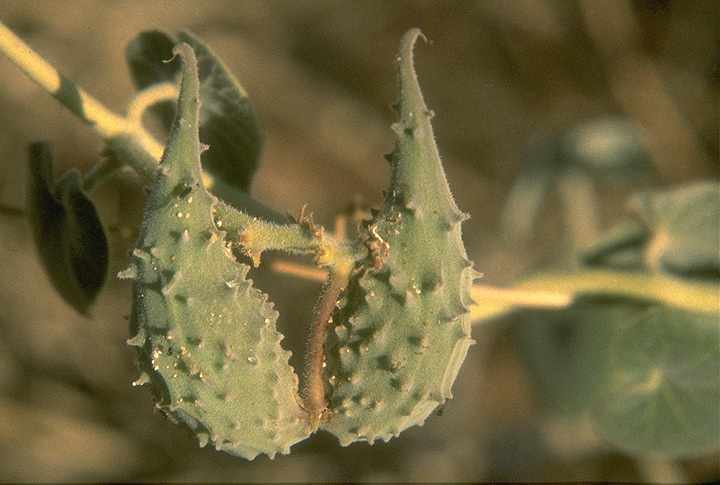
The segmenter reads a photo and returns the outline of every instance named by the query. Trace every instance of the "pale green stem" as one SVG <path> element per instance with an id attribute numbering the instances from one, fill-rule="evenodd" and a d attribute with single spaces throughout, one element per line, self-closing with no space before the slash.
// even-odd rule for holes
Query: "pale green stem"
<path id="1" fill-rule="evenodd" d="M 544 290 L 570 293 L 574 295 L 587 294 L 621 295 L 638 299 L 659 301 L 671 306 L 692 311 L 717 313 L 720 303 L 720 294 L 718 294 L 717 284 L 690 280 L 646 271 L 622 271 L 599 269 L 583 269 L 577 272 L 545 273 L 531 277 L 515 285 L 514 289 L 525 290 Z"/>
<path id="2" fill-rule="evenodd" d="M 94 98 L 60 73 L 4 25 L 0 21 L 0 51 L 24 73 L 92 128 L 104 139 L 109 142 L 121 138 L 129 140 L 140 150 L 156 161 L 161 159 L 164 147 L 145 131 L 140 124 L 131 123 L 128 119 L 117 115 L 109 110 Z M 146 174 L 149 167 L 141 166 L 138 171 Z M 138 163 L 145 163 L 149 157 L 140 157 Z"/>
<path id="3" fill-rule="evenodd" d="M 572 304 L 576 297 L 584 294 L 619 295 L 638 299 L 660 301 L 675 307 L 692 311 L 716 313 L 720 305 L 720 296 L 717 290 L 717 285 L 710 283 L 694 282 L 657 273 L 638 271 L 626 272 L 597 269 L 584 269 L 576 272 L 544 273 L 527 278 L 508 289 L 494 288 L 478 285 L 472 287 L 472 297 L 478 303 L 471 308 L 471 321 L 476 324 L 486 320 L 496 318 L 516 308 L 523 307 L 558 309 Z"/>
<path id="4" fill-rule="evenodd" d="M 496 317 L 517 308 L 559 309 L 571 305 L 575 299 L 571 293 L 559 291 L 555 292 L 535 289 L 501 288 L 475 284 L 471 291 L 473 300 L 477 303 L 470 308 L 470 317 L 472 322 L 477 324 L 482 321 Z"/>
<path id="5" fill-rule="evenodd" d="M 166 101 L 176 101 L 179 95 L 179 85 L 167 82 L 155 84 L 138 92 L 127 107 L 126 114 L 127 121 L 134 126 L 142 126 L 142 118 L 146 110 L 151 106 Z"/>

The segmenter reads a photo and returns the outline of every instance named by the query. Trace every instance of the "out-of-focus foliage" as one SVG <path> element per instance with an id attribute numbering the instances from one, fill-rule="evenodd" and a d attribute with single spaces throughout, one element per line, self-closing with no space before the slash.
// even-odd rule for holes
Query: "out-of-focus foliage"
<path id="1" fill-rule="evenodd" d="M 380 201 L 373 195 L 384 186 L 386 163 L 378 156 L 391 148 L 392 63 L 396 39 L 408 27 L 419 26 L 434 42 L 418 66 L 427 102 L 436 111 L 435 130 L 458 204 L 473 217 L 463 227 L 464 241 L 486 284 L 510 284 L 569 248 L 584 249 L 618 221 L 628 195 L 640 189 L 718 177 L 718 5 L 712 2 L 572 2 L 529 0 L 502 2 L 365 2 L 354 6 L 324 2 L 214 2 L 212 9 L 201 10 L 196 2 L 120 2 L 1 2 L 2 20 L 74 80 L 114 108 L 123 107 L 133 88 L 125 72 L 122 47 L 140 31 L 155 28 L 195 31 L 217 51 L 250 94 L 265 134 L 265 157 L 252 186 L 255 195 L 283 213 L 308 204 L 326 225 L 358 194 L 374 206 Z M 97 160 L 98 140 L 0 59 L 0 125 L 1 153 L 0 282 L 0 460 L 11 465 L 0 470 L 0 479 L 10 481 L 146 480 L 189 481 L 310 481 L 647 480 L 653 478 L 641 461 L 629 460 L 619 447 L 602 445 L 577 422 L 558 425 L 557 413 L 545 412 L 546 395 L 523 363 L 526 356 L 514 335 L 522 321 L 503 320 L 474 330 L 475 345 L 454 389 L 455 399 L 423 428 L 387 444 L 342 448 L 322 433 L 279 460 L 248 463 L 208 450 L 198 450 L 194 439 L 149 412 L 150 396 L 128 385 L 135 377 L 132 352 L 126 348 L 127 285 L 109 280 L 98 297 L 91 323 L 75 315 L 46 280 L 20 215 L 25 197 L 25 146 L 39 137 L 52 139 L 61 173 L 69 160 Z M 535 148 L 558 133 L 586 133 L 585 128 L 608 118 L 633 131 L 618 139 L 640 143 L 644 159 L 628 177 L 589 176 L 583 165 L 544 193 L 527 241 L 505 240 L 499 225 L 508 195 Z M 119 184 L 91 193 L 107 230 L 111 273 L 125 267 L 145 199 L 134 181 L 119 177 Z M 308 315 L 316 288 L 294 280 L 283 280 L 284 293 L 275 300 L 283 315 Z M 681 480 L 712 481 L 719 477 L 716 452 L 673 462 Z M 574 340 L 561 330 L 550 343 L 570 358 L 580 349 L 560 345 Z M 649 226 L 635 222 L 630 239 L 644 249 Z M 304 322 L 295 317 L 279 322 L 286 334 L 303 334 Z M 259 287 L 275 284 L 273 276 L 260 271 L 252 275 Z M 630 268 L 644 263 L 631 244 Z M 619 254 L 603 259 L 603 266 L 622 259 Z M 574 309 L 583 314 L 596 296 Z M 605 308 L 602 313 L 622 313 L 628 308 Z M 582 236 L 568 239 L 568 227 Z M 584 217 L 565 217 L 573 209 Z M 569 381 L 586 370 L 571 372 Z"/>
<path id="2" fill-rule="evenodd" d="M 545 277 L 541 269 L 531 280 L 532 287 L 574 292 L 578 297 L 570 308 L 558 310 L 525 310 L 503 317 L 510 322 L 522 357 L 547 410 L 551 414 L 587 421 L 600 436 L 634 456 L 663 456 L 669 459 L 681 459 L 715 450 L 720 432 L 720 342 L 718 338 L 718 282 L 720 245 L 718 183 L 698 182 L 684 187 L 635 196 L 630 205 L 640 211 L 646 226 L 639 228 L 625 224 L 613 231 L 579 259 L 592 263 L 595 269 L 579 265 L 551 268 Z M 605 270 L 603 283 L 589 285 L 582 281 L 598 275 L 598 265 Z M 561 285 L 574 275 L 578 282 Z M 622 258 L 609 257 L 618 252 L 625 254 Z"/>
<path id="3" fill-rule="evenodd" d="M 613 338 L 606 354 L 608 362 L 603 380 L 604 385 L 593 405 L 593 413 L 599 432 L 621 448 L 635 455 L 658 455 L 684 459 L 716 449 L 720 430 L 720 365 L 717 358 L 720 352 L 717 314 L 692 312 L 666 308 L 655 308 L 621 323 L 620 330 Z"/>

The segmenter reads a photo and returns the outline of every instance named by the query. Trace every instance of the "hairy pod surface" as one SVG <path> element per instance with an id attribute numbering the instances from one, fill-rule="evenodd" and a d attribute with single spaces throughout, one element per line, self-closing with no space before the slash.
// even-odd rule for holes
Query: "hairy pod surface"
<path id="1" fill-rule="evenodd" d="M 343 446 L 358 441 L 388 440 L 410 426 L 421 425 L 433 410 L 451 396 L 451 388 L 471 343 L 468 307 L 471 303 L 470 288 L 477 275 L 467 257 L 461 238 L 461 223 L 466 217 L 457 207 L 450 192 L 436 147 L 430 120 L 433 114 L 425 105 L 413 66 L 412 50 L 421 31 L 414 29 L 405 34 L 397 60 L 399 68 L 400 99 L 397 105 L 400 120 L 392 127 L 396 135 L 395 150 L 387 157 L 391 167 L 391 182 L 383 205 L 366 227 L 367 258 L 357 263 L 334 318 L 335 342 L 328 343 L 329 415 L 320 427 L 337 436 Z"/>
<path id="2" fill-rule="evenodd" d="M 133 279 L 133 303 L 130 345 L 136 347 L 141 374 L 138 384 L 149 383 L 157 402 L 157 407 L 173 420 L 189 428 L 203 445 L 211 442 L 218 449 L 250 459 L 262 453 L 273 457 L 277 452 L 288 453 L 292 444 L 307 437 L 310 432 L 306 414 L 295 399 L 299 380 L 288 362 L 290 353 L 279 346 L 282 336 L 276 329 L 277 313 L 267 299 L 246 277 L 248 267 L 236 262 L 220 228 L 222 223 L 213 218 L 213 207 L 217 201 L 202 185 L 198 131 L 198 82 L 195 58 L 191 47 L 184 43 L 174 50 L 183 60 L 182 84 L 177 116 L 148 201 L 140 237 L 129 268 L 118 276 Z"/>

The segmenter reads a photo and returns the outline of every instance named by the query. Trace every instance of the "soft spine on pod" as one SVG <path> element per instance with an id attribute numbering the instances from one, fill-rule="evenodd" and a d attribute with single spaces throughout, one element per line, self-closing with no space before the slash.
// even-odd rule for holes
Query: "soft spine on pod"
<path id="1" fill-rule="evenodd" d="M 198 438 L 202 446 L 211 441 L 217 449 L 251 459 L 263 452 L 272 458 L 277 452 L 288 453 L 291 445 L 307 437 L 310 431 L 306 413 L 296 399 L 298 379 L 288 361 L 290 353 L 280 347 L 281 336 L 275 328 L 277 313 L 264 295 L 245 277 L 249 267 L 236 262 L 221 230 L 221 221 L 214 220 L 213 207 L 218 201 L 202 186 L 200 159 L 201 145 L 198 139 L 198 83 L 196 62 L 191 46 L 182 43 L 173 51 L 183 59 L 182 83 L 177 116 L 148 201 L 140 237 L 129 268 L 118 276 L 133 279 L 133 302 L 130 345 L 136 347 L 141 374 L 136 384 L 149 384 L 157 401 L 157 407 L 173 420 L 187 426 Z"/>
<path id="2" fill-rule="evenodd" d="M 421 425 L 433 410 L 451 396 L 451 387 L 472 342 L 468 314 L 472 282 L 478 275 L 467 258 L 461 238 L 461 223 L 466 217 L 457 207 L 450 192 L 436 147 L 430 120 L 433 114 L 425 105 L 414 70 L 412 52 L 421 31 L 414 29 L 405 34 L 397 60 L 399 68 L 400 99 L 396 107 L 400 119 L 392 128 L 396 135 L 395 149 L 387 158 L 391 167 L 391 183 L 382 207 L 367 224 L 364 237 L 368 256 L 356 265 L 345 294 L 333 318 L 335 339 L 328 343 L 329 415 L 320 426 L 336 435 L 344 446 L 359 440 L 388 440 L 410 426 Z"/>

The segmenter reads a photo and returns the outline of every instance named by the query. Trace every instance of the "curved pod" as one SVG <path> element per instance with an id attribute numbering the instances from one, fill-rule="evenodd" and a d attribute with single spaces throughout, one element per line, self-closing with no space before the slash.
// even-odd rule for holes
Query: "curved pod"
<path id="1" fill-rule="evenodd" d="M 327 375 L 330 383 L 329 416 L 320 427 L 337 435 L 343 446 L 359 440 L 372 442 L 378 439 L 388 440 L 410 426 L 421 425 L 433 410 L 451 396 L 451 388 L 471 343 L 468 309 L 472 282 L 477 275 L 467 257 L 461 239 L 461 223 L 466 217 L 457 207 L 450 192 L 436 147 L 430 121 L 433 114 L 425 105 L 413 66 L 412 51 L 421 31 L 414 29 L 404 35 L 398 56 L 400 99 L 396 107 L 400 120 L 392 127 L 396 135 L 395 150 L 387 157 L 391 167 L 391 181 L 383 206 L 366 225 L 365 241 L 368 256 L 357 264 L 334 319 L 336 341 L 329 346 Z"/>
<path id="2" fill-rule="evenodd" d="M 177 116 L 148 201 L 140 237 L 129 268 L 119 276 L 133 279 L 133 303 L 130 345 L 137 347 L 141 375 L 138 384 L 149 383 L 157 402 L 157 407 L 173 420 L 188 427 L 199 439 L 202 446 L 211 441 L 217 449 L 251 459 L 260 454 L 288 453 L 291 445 L 309 436 L 310 430 L 305 411 L 298 404 L 296 397 L 298 379 L 288 361 L 290 353 L 280 347 L 282 336 L 275 328 L 277 313 L 264 295 L 245 278 L 248 267 L 235 262 L 220 227 L 222 223 L 213 219 L 213 207 L 217 200 L 201 185 L 200 146 L 198 138 L 198 81 L 194 55 L 190 46 L 182 43 L 173 51 L 183 59 L 182 83 Z"/>

